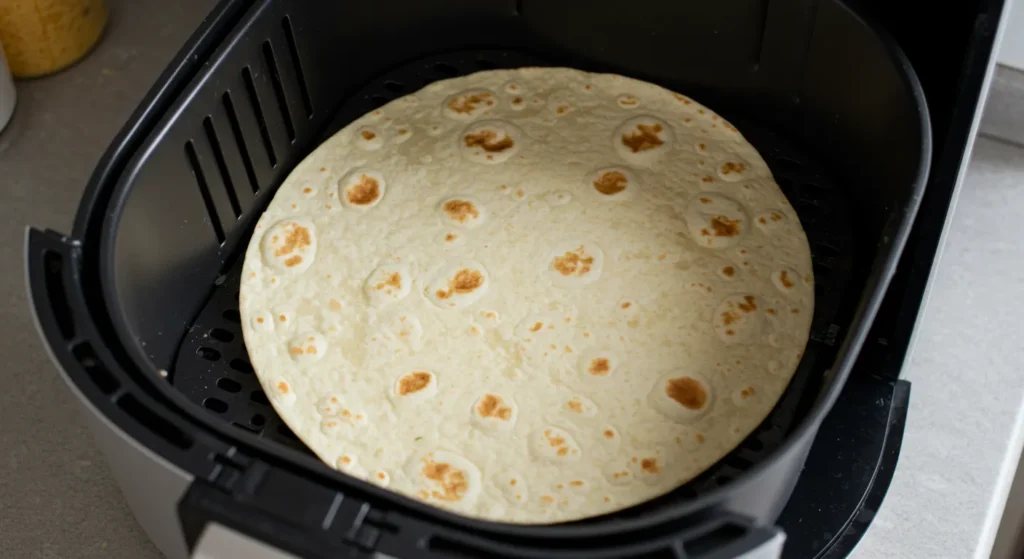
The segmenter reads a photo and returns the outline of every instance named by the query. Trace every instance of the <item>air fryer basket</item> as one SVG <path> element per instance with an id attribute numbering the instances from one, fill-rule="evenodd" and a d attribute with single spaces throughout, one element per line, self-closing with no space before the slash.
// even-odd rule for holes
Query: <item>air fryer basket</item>
<path id="1" fill-rule="evenodd" d="M 84 198 L 71 239 L 38 240 L 30 250 L 30 280 L 42 328 L 59 362 L 97 410 L 127 420 L 123 429 L 168 460 L 229 493 L 258 465 L 279 471 L 368 506 L 356 522 L 370 526 L 384 553 L 414 552 L 398 542 L 432 533 L 416 550 L 552 555 L 552 546 L 589 547 L 591 557 L 610 552 L 628 535 L 634 553 L 682 546 L 692 555 L 771 534 L 754 528 L 773 523 L 789 496 L 816 430 L 841 389 L 897 261 L 923 188 L 930 150 L 927 111 L 916 78 L 898 49 L 836 0 L 736 0 L 712 3 L 639 0 L 630 3 L 521 0 L 419 2 L 415 0 L 304 2 L 224 0 L 163 79 L 124 136 L 135 140 L 115 147 Z M 315 459 L 275 416 L 248 363 L 240 331 L 237 301 L 242 252 L 258 217 L 290 170 L 321 141 L 361 114 L 438 79 L 487 68 L 560 65 L 631 75 L 690 95 L 728 118 L 759 149 L 800 217 L 811 244 L 816 284 L 816 310 L 808 349 L 786 394 L 757 431 L 709 471 L 667 496 L 609 516 L 556 526 L 524 527 L 477 521 L 446 513 L 334 472 Z M 272 540 L 288 539 L 283 529 L 262 534 Z M 293 537 L 284 547 L 315 549 Z M 206 501 L 186 496 L 182 510 Z M 225 470 L 237 477 L 222 488 Z M 359 542 L 354 527 L 344 539 Z"/>

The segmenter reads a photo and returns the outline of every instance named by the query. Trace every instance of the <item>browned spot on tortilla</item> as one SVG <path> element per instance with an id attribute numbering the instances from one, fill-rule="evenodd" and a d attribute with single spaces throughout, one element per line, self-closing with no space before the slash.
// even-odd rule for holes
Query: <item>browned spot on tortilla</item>
<path id="1" fill-rule="evenodd" d="M 398 388 L 399 395 L 403 396 L 408 394 L 417 392 L 427 387 L 432 379 L 429 373 L 421 371 L 415 371 L 403 376 L 399 379 Z"/>
<path id="2" fill-rule="evenodd" d="M 555 257 L 552 263 L 552 267 L 564 276 L 569 276 L 574 274 L 578 276 L 582 276 L 590 272 L 594 259 L 592 256 L 585 256 L 584 248 L 581 246 L 573 251 L 567 251 L 561 256 Z"/>
<path id="3" fill-rule="evenodd" d="M 376 136 L 377 135 L 373 132 L 368 130 L 364 130 L 360 133 L 362 137 L 362 138 L 368 141 L 373 140 Z"/>
<path id="4" fill-rule="evenodd" d="M 451 220 L 463 223 L 470 219 L 475 219 L 479 217 L 479 211 L 472 202 L 465 200 L 448 200 L 443 206 L 443 210 Z"/>
<path id="5" fill-rule="evenodd" d="M 743 389 L 740 394 L 742 399 L 746 399 L 755 394 L 755 389 L 751 386 L 748 387 Z"/>
<path id="6" fill-rule="evenodd" d="M 723 175 L 728 175 L 733 173 L 740 174 L 745 171 L 745 166 L 743 163 L 731 162 L 727 162 L 722 165 L 720 170 Z"/>
<path id="7" fill-rule="evenodd" d="M 735 331 L 731 329 L 727 329 L 725 333 L 729 336 L 733 336 L 735 333 Z"/>
<path id="8" fill-rule="evenodd" d="M 359 181 L 347 189 L 346 195 L 349 202 L 354 205 L 361 206 L 372 204 L 380 198 L 380 185 L 378 180 L 365 174 L 362 174 Z"/>
<path id="9" fill-rule="evenodd" d="M 702 177 L 701 181 L 705 183 L 709 183 L 714 182 L 714 178 L 709 175 L 707 176 Z"/>
<path id="10" fill-rule="evenodd" d="M 767 224 L 767 221 L 763 216 L 758 218 L 758 222 L 762 224 Z"/>
<path id="11" fill-rule="evenodd" d="M 509 406 L 505 406 L 501 397 L 493 394 L 486 394 L 479 402 L 476 407 L 478 415 L 485 418 L 494 418 L 507 421 L 511 418 L 512 410 Z"/>
<path id="12" fill-rule="evenodd" d="M 543 503 L 547 504 L 551 504 L 555 502 L 555 498 L 553 496 L 547 495 L 543 495 L 540 499 Z"/>
<path id="13" fill-rule="evenodd" d="M 284 261 L 284 264 L 288 267 L 293 267 L 299 265 L 303 260 L 300 255 L 293 255 Z"/>
<path id="14" fill-rule="evenodd" d="M 708 204 L 712 202 L 713 200 L 709 198 L 703 197 L 702 197 L 698 200 L 703 204 Z"/>
<path id="15" fill-rule="evenodd" d="M 568 448 L 563 446 L 564 447 L 559 448 L 557 452 L 558 457 L 559 456 L 563 456 L 567 455 L 569 450 Z"/>
<path id="16" fill-rule="evenodd" d="M 696 410 L 703 408 L 706 403 L 708 395 L 706 389 L 695 379 L 685 376 L 667 380 L 665 388 L 667 396 L 687 409 Z"/>
<path id="17" fill-rule="evenodd" d="M 384 290 L 389 288 L 400 289 L 402 288 L 402 281 L 401 274 L 397 272 L 392 272 L 386 277 L 384 281 L 380 282 L 375 285 L 375 290 Z"/>
<path id="18" fill-rule="evenodd" d="M 613 439 L 615 435 L 614 431 L 610 429 L 606 429 L 603 434 L 605 438 L 609 439 Z"/>
<path id="19" fill-rule="evenodd" d="M 464 142 L 467 147 L 481 147 L 485 151 L 491 153 L 496 153 L 504 151 L 514 146 L 514 140 L 507 134 L 499 140 L 496 132 L 492 130 L 480 130 L 480 131 L 464 135 Z"/>
<path id="20" fill-rule="evenodd" d="M 457 237 L 456 235 L 452 233 L 447 233 L 445 239 L 446 242 L 450 242 L 454 241 Z"/>
<path id="21" fill-rule="evenodd" d="M 644 472 L 652 474 L 657 474 L 661 472 L 661 470 L 656 457 L 652 457 L 648 458 L 644 458 L 641 462 L 641 468 Z"/>
<path id="22" fill-rule="evenodd" d="M 282 256 L 291 253 L 303 248 L 310 246 L 312 242 L 312 236 L 309 229 L 293 222 L 286 225 L 286 230 L 284 243 L 274 251 L 274 256 Z M 272 237 L 272 242 L 276 242 L 277 237 Z"/>
<path id="23" fill-rule="evenodd" d="M 773 211 L 770 215 L 770 219 L 775 222 L 777 222 L 783 219 L 782 215 L 778 213 Z"/>
<path id="24" fill-rule="evenodd" d="M 592 375 L 597 376 L 604 376 L 609 374 L 611 368 L 609 360 L 606 358 L 600 357 L 592 360 L 588 368 L 588 372 Z"/>
<path id="25" fill-rule="evenodd" d="M 749 313 L 754 311 L 758 308 L 756 304 L 754 296 L 748 295 L 744 297 L 744 302 L 737 305 L 739 309 L 744 312 Z"/>
<path id="26" fill-rule="evenodd" d="M 442 501 L 452 502 L 461 500 L 470 487 L 464 472 L 447 463 L 439 463 L 425 460 L 425 464 L 421 472 L 426 478 L 437 483 L 440 490 L 431 490 L 431 496 Z"/>
<path id="27" fill-rule="evenodd" d="M 574 481 L 570 481 L 570 485 L 576 487 L 581 487 L 585 484 L 582 480 L 572 480 Z"/>
<path id="28" fill-rule="evenodd" d="M 789 279 L 787 271 L 784 270 L 780 272 L 780 282 L 786 289 L 793 287 L 794 283 Z"/>
<path id="29" fill-rule="evenodd" d="M 529 330 L 532 332 L 536 332 L 542 329 L 543 327 L 543 323 L 541 322 L 536 322 Z"/>
<path id="30" fill-rule="evenodd" d="M 740 234 L 740 220 L 736 220 L 730 219 L 724 216 L 717 216 L 711 219 L 711 224 L 714 236 L 719 237 L 733 237 Z"/>
<path id="31" fill-rule="evenodd" d="M 626 134 L 623 134 L 621 138 L 622 143 L 634 153 L 657 148 L 665 143 L 658 134 L 664 130 L 660 123 L 656 123 L 652 125 L 648 124 L 637 124 L 636 129 Z"/>
<path id="32" fill-rule="evenodd" d="M 287 319 L 286 315 L 282 314 L 280 315 L 279 316 L 279 320 L 282 322 L 286 322 L 287 320 Z"/>
<path id="33" fill-rule="evenodd" d="M 483 92 L 462 96 L 457 96 L 448 103 L 448 107 L 454 112 L 461 114 L 465 114 L 473 112 L 477 107 L 480 104 L 490 100 L 491 96 L 489 93 Z"/>
<path id="34" fill-rule="evenodd" d="M 628 309 L 631 305 L 631 303 L 629 302 L 625 302 L 621 304 L 621 308 L 626 309 Z"/>
<path id="35" fill-rule="evenodd" d="M 726 276 L 729 277 L 733 277 L 735 273 L 735 269 L 731 266 L 727 266 L 722 269 L 722 273 Z"/>
<path id="36" fill-rule="evenodd" d="M 557 107 L 556 112 L 558 114 L 563 114 L 568 111 L 568 107 L 563 105 L 564 106 L 561 106 Z"/>
<path id="37" fill-rule="evenodd" d="M 451 297 L 453 293 L 458 294 L 465 294 L 473 291 L 483 285 L 484 281 L 483 274 L 478 270 L 462 269 L 457 272 L 454 277 L 448 281 L 448 290 L 438 290 L 435 295 L 441 299 L 447 299 Z"/>
<path id="38" fill-rule="evenodd" d="M 582 403 L 579 399 L 574 399 L 567 402 L 567 406 L 570 411 L 577 413 L 582 413 Z"/>
<path id="39" fill-rule="evenodd" d="M 773 308 L 766 308 L 765 311 L 768 314 L 772 315 L 776 315 L 777 314 L 775 309 Z"/>
<path id="40" fill-rule="evenodd" d="M 290 392 L 290 388 L 288 384 L 283 381 L 279 381 L 276 387 L 279 393 L 284 394 L 286 394 Z"/>
<path id="41" fill-rule="evenodd" d="M 628 184 L 628 179 L 621 171 L 606 171 L 599 176 L 593 183 L 594 188 L 600 193 L 606 195 L 613 195 L 625 190 Z"/>
<path id="42" fill-rule="evenodd" d="M 509 486 L 514 486 L 517 484 L 517 480 L 515 478 L 511 478 L 509 484 L 511 485 Z"/>

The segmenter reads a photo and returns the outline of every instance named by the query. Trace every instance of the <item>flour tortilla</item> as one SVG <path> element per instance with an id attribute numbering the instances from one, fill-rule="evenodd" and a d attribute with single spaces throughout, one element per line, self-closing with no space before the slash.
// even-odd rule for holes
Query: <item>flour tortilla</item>
<path id="1" fill-rule="evenodd" d="M 814 293 L 809 246 L 797 216 L 756 151 L 726 120 L 689 98 L 631 78 L 558 68 L 485 71 L 435 83 L 356 120 L 316 149 L 289 176 L 260 220 L 246 253 L 240 300 L 243 331 L 251 362 L 276 411 L 301 440 L 326 463 L 354 476 L 463 515 L 513 523 L 554 523 L 614 512 L 669 492 L 722 459 L 765 418 L 788 384 L 808 339 Z"/>

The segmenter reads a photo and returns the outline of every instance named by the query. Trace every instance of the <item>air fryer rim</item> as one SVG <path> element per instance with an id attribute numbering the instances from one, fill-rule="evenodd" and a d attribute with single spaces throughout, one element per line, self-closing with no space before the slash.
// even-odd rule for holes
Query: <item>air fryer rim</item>
<path id="1" fill-rule="evenodd" d="M 153 148 L 149 135 L 168 114 L 161 115 L 148 130 L 126 129 L 103 162 L 108 168 L 98 169 L 95 176 L 109 180 L 94 180 L 84 195 L 74 226 L 75 239 L 84 239 L 90 227 L 101 226 L 96 280 L 103 295 L 102 308 L 113 327 L 112 341 L 121 346 L 131 363 L 133 372 L 175 405 L 173 412 L 223 439 L 288 462 L 341 484 L 356 487 L 391 509 L 405 510 L 450 524 L 499 536 L 529 537 L 541 539 L 560 537 L 604 537 L 656 527 L 713 507 L 756 481 L 757 476 L 782 458 L 795 452 L 805 438 L 812 437 L 839 396 L 880 305 L 908 237 L 927 181 L 932 153 L 931 124 L 923 89 L 908 59 L 892 37 L 841 2 L 836 3 L 850 16 L 873 32 L 890 57 L 917 104 L 920 152 L 904 218 L 892 236 L 892 247 L 884 263 L 876 267 L 866 281 L 861 301 L 851 322 L 851 327 L 837 353 L 834 376 L 825 392 L 775 451 L 735 480 L 687 502 L 639 517 L 582 525 L 540 525 L 501 523 L 464 516 L 429 505 L 337 472 L 316 460 L 223 424 L 189 401 L 172 387 L 155 381 L 157 368 L 137 343 L 125 343 L 133 338 L 127 316 L 117 297 L 113 257 L 116 235 L 130 189 L 131 176 L 109 168 L 122 153 L 123 141 L 144 132 L 136 149 Z M 223 0 L 210 15 L 238 14 L 249 9 L 245 0 Z M 180 106 L 184 96 L 192 92 L 204 74 L 200 71 L 189 79 L 180 95 L 168 100 L 171 108 Z M 94 212 L 103 189 L 113 189 L 105 212 Z M 231 19 L 232 25 L 220 38 L 226 41 L 240 33 L 236 19 Z M 204 27 L 189 41 L 210 40 L 211 33 L 200 36 Z M 135 150 L 125 164 L 128 170 L 141 153 Z M 173 69 L 169 67 L 159 79 L 162 84 Z M 210 56 L 217 56 L 222 41 Z"/>

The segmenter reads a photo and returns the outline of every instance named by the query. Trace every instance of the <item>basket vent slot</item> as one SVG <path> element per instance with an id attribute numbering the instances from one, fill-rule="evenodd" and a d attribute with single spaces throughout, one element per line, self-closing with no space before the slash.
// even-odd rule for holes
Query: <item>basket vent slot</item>
<path id="1" fill-rule="evenodd" d="M 199 161 L 194 145 L 193 141 L 189 140 L 185 145 L 185 152 L 208 213 L 210 217 L 210 221 L 213 228 L 219 244 L 223 245 L 226 238 L 225 233 L 217 212 L 206 178 Z"/>
<path id="2" fill-rule="evenodd" d="M 120 384 L 110 371 L 100 362 L 90 344 L 82 342 L 72 347 L 72 354 L 79 363 L 85 370 L 87 374 L 99 390 L 108 395 L 114 393 L 120 386 Z"/>
<path id="3" fill-rule="evenodd" d="M 236 371 L 243 373 L 250 374 L 254 374 L 254 370 L 249 362 L 242 359 L 233 359 L 229 364 L 230 368 Z"/>
<path id="4" fill-rule="evenodd" d="M 221 356 L 220 352 L 214 348 L 206 347 L 200 347 L 197 351 L 197 355 L 206 360 L 214 362 L 219 360 Z"/>
<path id="5" fill-rule="evenodd" d="M 217 398 L 213 397 L 207 397 L 203 402 L 203 406 L 208 409 L 216 413 L 221 414 L 227 411 L 229 407 L 227 403 Z"/>
<path id="6" fill-rule="evenodd" d="M 71 339 L 75 334 L 74 322 L 64 289 L 63 280 L 63 259 L 59 253 L 49 250 L 44 253 L 45 287 L 46 292 L 51 302 L 51 308 L 61 334 L 65 340 Z"/>
<path id="7" fill-rule="evenodd" d="M 227 343 L 232 341 L 236 337 L 233 333 L 227 330 L 222 328 L 217 327 L 209 330 L 209 336 L 217 341 Z"/>
<path id="8" fill-rule="evenodd" d="M 295 72 L 296 79 L 300 92 L 302 102 L 307 118 L 312 118 L 314 109 L 299 54 L 290 18 L 286 16 L 282 21 L 282 25 L 289 53 Z"/>
<path id="9" fill-rule="evenodd" d="M 157 414 L 131 394 L 125 394 L 117 400 L 118 407 L 131 416 L 140 424 L 169 443 L 180 449 L 187 450 L 192 446 L 193 440 L 183 431 L 166 419 Z"/>
<path id="10" fill-rule="evenodd" d="M 289 142 L 294 142 L 296 138 L 296 132 L 289 108 L 287 99 L 274 52 L 269 40 L 263 42 L 262 49 L 265 60 L 270 76 L 279 110 L 283 118 L 283 122 L 288 136 Z"/>
<path id="11" fill-rule="evenodd" d="M 217 387 L 226 392 L 234 394 L 240 392 L 241 388 L 241 384 L 227 377 L 223 377 L 217 380 Z"/>
<path id="12" fill-rule="evenodd" d="M 250 399 L 254 402 L 265 406 L 269 406 L 270 404 L 263 390 L 255 390 L 250 394 Z"/>
<path id="13" fill-rule="evenodd" d="M 203 119 L 203 127 L 210 145 L 219 172 L 233 212 L 236 220 L 242 215 L 242 211 L 238 196 L 234 189 L 234 185 L 227 166 L 222 148 L 211 118 L 208 116 Z"/>
<path id="14" fill-rule="evenodd" d="M 247 65 L 242 72 L 243 79 L 250 103 L 257 121 L 260 133 L 271 167 L 277 167 L 277 156 L 275 152 L 266 119 L 259 98 L 251 70 Z"/>
<path id="15" fill-rule="evenodd" d="M 222 100 L 234 138 L 236 143 L 253 193 L 255 194 L 259 192 L 259 182 L 257 178 L 254 166 L 241 127 L 231 96 L 229 92 L 224 92 Z"/>

